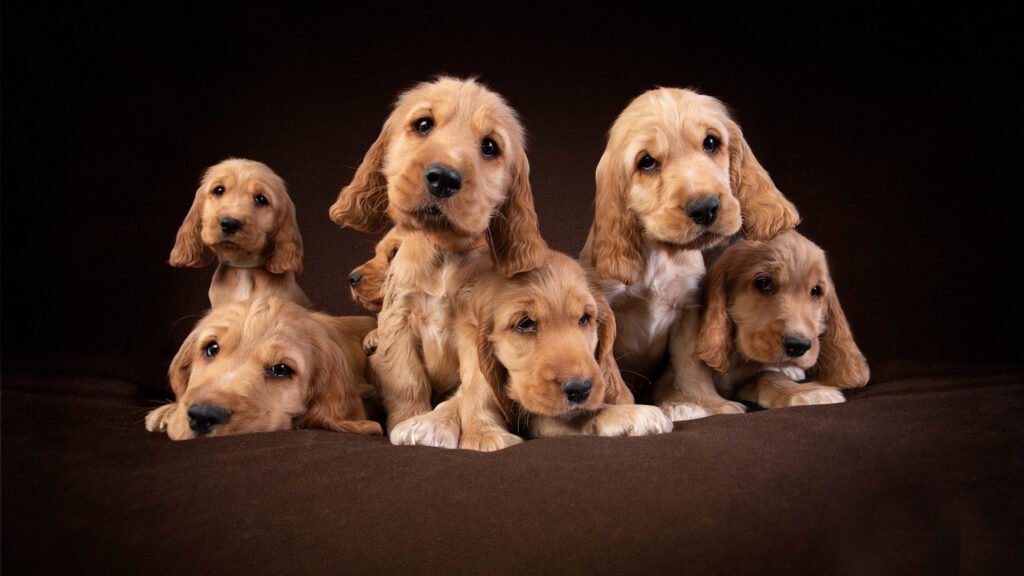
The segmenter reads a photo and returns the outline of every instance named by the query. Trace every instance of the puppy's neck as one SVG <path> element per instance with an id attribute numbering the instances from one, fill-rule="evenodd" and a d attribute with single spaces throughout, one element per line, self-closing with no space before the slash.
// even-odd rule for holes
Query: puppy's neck
<path id="1" fill-rule="evenodd" d="M 430 234 L 426 235 L 435 246 L 454 252 L 466 252 L 486 245 L 486 240 L 483 235 L 475 239 L 469 239 L 451 234 L 442 233 L 438 234 Z"/>

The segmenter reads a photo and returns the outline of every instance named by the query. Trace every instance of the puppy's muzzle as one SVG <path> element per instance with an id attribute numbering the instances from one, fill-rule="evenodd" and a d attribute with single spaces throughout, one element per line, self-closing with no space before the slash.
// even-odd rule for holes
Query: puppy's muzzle
<path id="1" fill-rule="evenodd" d="M 705 226 L 711 224 L 717 219 L 717 215 L 720 207 L 720 202 L 717 196 L 710 196 L 691 201 L 685 205 L 683 209 L 687 216 L 697 224 Z"/>
<path id="2" fill-rule="evenodd" d="M 353 288 L 359 285 L 363 277 L 361 273 L 354 271 L 348 276 L 348 281 Z"/>
<path id="3" fill-rule="evenodd" d="M 588 398 L 591 392 L 592 386 L 592 379 L 588 378 L 572 378 L 559 383 L 561 388 L 566 397 L 570 402 L 579 404 L 585 402 Z"/>
<path id="4" fill-rule="evenodd" d="M 192 404 L 187 410 L 188 421 L 190 429 L 198 436 L 202 436 L 208 434 L 214 427 L 227 421 L 231 415 L 229 410 L 219 407 L 210 405 L 198 404 Z"/>
<path id="5" fill-rule="evenodd" d="M 787 335 L 782 337 L 782 344 L 786 354 L 791 357 L 799 357 L 805 354 L 812 346 L 812 342 L 799 336 L 793 335 Z"/>
<path id="6" fill-rule="evenodd" d="M 452 196 L 462 187 L 462 177 L 460 172 L 453 168 L 443 164 L 436 163 L 427 166 L 424 172 L 424 178 L 430 194 L 440 199 L 444 199 Z"/>
<path id="7" fill-rule="evenodd" d="M 228 217 L 220 219 L 219 224 L 221 229 L 225 235 L 229 236 L 233 235 L 240 230 L 242 226 L 242 222 L 236 219 Z"/>

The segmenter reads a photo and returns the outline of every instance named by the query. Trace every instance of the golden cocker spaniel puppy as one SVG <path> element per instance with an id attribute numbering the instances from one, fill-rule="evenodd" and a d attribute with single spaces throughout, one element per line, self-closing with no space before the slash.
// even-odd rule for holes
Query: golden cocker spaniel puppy
<path id="1" fill-rule="evenodd" d="M 432 402 L 452 392 L 459 383 L 458 351 L 454 335 L 455 297 L 463 286 L 482 271 L 494 267 L 506 277 L 538 267 L 547 248 L 539 233 L 530 185 L 523 131 L 515 111 L 500 96 L 476 81 L 444 77 L 419 85 L 400 96 L 380 135 L 365 155 L 350 184 L 343 189 L 329 213 L 334 223 L 367 232 L 382 232 L 390 220 L 406 235 L 386 278 L 378 331 L 379 346 L 371 359 L 380 387 L 392 443 L 456 446 L 459 432 L 441 412 L 430 417 Z M 421 418 L 403 429 L 400 425 L 414 418 Z"/>
<path id="2" fill-rule="evenodd" d="M 402 244 L 403 234 L 401 229 L 392 227 L 375 246 L 374 257 L 352 270 L 348 278 L 352 298 L 359 305 L 372 312 L 380 312 L 383 304 L 383 284 L 392 262 Z"/>
<path id="3" fill-rule="evenodd" d="M 716 381 L 721 388 L 735 390 L 739 398 L 770 408 L 787 406 L 843 402 L 842 389 L 865 386 L 870 376 L 868 364 L 855 342 L 830 275 L 824 251 L 796 231 L 786 231 L 767 241 L 740 241 L 729 248 L 711 267 L 705 289 L 705 308 L 695 351 L 697 357 L 719 373 Z M 785 376 L 784 368 L 798 368 L 811 376 L 812 382 L 798 383 Z"/>
<path id="4" fill-rule="evenodd" d="M 212 307 L 256 297 L 274 295 L 286 298 L 306 307 L 310 307 L 310 301 L 295 281 L 295 276 L 302 271 L 303 246 L 296 219 L 294 206 L 287 192 L 284 181 L 266 165 L 256 161 L 232 158 L 211 167 L 205 172 L 190 209 L 178 231 L 169 261 L 174 267 L 205 267 L 217 256 L 218 264 L 208 291 Z"/>
<path id="5" fill-rule="evenodd" d="M 456 395 L 461 432 L 458 447 L 491 452 L 523 441 L 510 428 L 537 438 L 578 434 L 606 436 L 635 436 L 670 432 L 673 424 L 658 407 L 633 404 L 633 396 L 620 375 L 612 351 L 615 334 L 615 318 L 598 285 L 576 261 L 563 254 L 550 250 L 541 266 L 508 279 L 492 270 L 468 285 L 460 301 L 460 311 L 457 316 L 461 385 Z"/>
<path id="6" fill-rule="evenodd" d="M 796 208 L 782 195 L 753 154 L 740 129 L 720 100 L 688 90 L 658 87 L 635 98 L 615 121 L 596 171 L 595 218 L 580 261 L 596 270 L 619 325 L 614 352 L 625 377 L 638 389 L 653 389 L 654 398 L 674 421 L 721 413 L 742 413 L 743 405 L 723 399 L 715 390 L 709 370 L 691 357 L 699 323 L 700 284 L 706 270 L 701 251 L 723 243 L 739 232 L 751 239 L 768 239 L 800 222 Z"/>
<path id="7" fill-rule="evenodd" d="M 362 338 L 376 325 L 372 317 L 334 317 L 311 311 L 284 298 L 270 297 L 230 303 L 212 309 L 197 325 L 181 346 L 171 363 L 168 374 L 176 401 L 151 411 L 146 418 L 146 430 L 165 432 L 174 440 L 301 428 L 317 428 L 361 434 L 383 434 L 380 424 L 367 420 L 361 394 L 372 398 L 373 390 L 366 380 L 366 358 L 361 349 Z"/>

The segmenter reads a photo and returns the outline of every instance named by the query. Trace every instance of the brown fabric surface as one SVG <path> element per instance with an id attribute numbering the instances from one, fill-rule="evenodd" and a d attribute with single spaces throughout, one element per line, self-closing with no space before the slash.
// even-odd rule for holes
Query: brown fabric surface
<path id="1" fill-rule="evenodd" d="M 1012 574 L 1024 559 L 1018 545 L 1024 536 L 1024 500 L 1019 489 L 1024 478 L 1024 373 L 1019 366 L 913 365 L 893 363 L 878 368 L 873 386 L 850 394 L 847 404 L 767 411 L 678 423 L 672 434 L 636 439 L 575 438 L 532 441 L 494 454 L 389 445 L 386 440 L 319 431 L 294 431 L 177 442 L 143 431 L 143 417 L 153 403 L 145 389 L 125 381 L 71 376 L 7 375 L 4 380 L 3 568 L 5 573 L 64 573 L 71 571 L 136 574 L 343 573 L 415 574 L 651 574 L 668 573 L 791 574 Z"/>

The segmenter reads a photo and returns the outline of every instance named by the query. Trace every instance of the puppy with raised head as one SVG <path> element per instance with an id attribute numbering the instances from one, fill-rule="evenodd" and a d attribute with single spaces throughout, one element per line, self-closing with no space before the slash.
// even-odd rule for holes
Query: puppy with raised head
<path id="1" fill-rule="evenodd" d="M 457 319 L 462 383 L 457 394 L 461 432 L 458 447 L 486 451 L 497 450 L 523 441 L 513 430 L 536 438 L 581 434 L 604 436 L 636 436 L 670 432 L 673 424 L 658 407 L 633 404 L 632 394 L 621 377 L 612 352 L 615 333 L 615 318 L 598 285 L 574 259 L 550 250 L 541 266 L 508 279 L 492 270 L 465 287 Z"/>
<path id="2" fill-rule="evenodd" d="M 361 306 L 371 312 L 380 312 L 383 304 L 383 283 L 392 263 L 402 243 L 403 233 L 399 228 L 391 228 L 376 245 L 374 251 L 374 257 L 352 270 L 348 278 L 352 299 Z"/>
<path id="3" fill-rule="evenodd" d="M 213 307 L 257 297 L 275 295 L 309 307 L 311 302 L 295 281 L 295 276 L 302 271 L 303 246 L 296 219 L 294 206 L 287 192 L 284 181 L 266 165 L 256 161 L 232 158 L 211 167 L 205 172 L 190 209 L 178 231 L 169 261 L 174 267 L 205 267 L 217 256 L 218 264 L 208 293 Z"/>
<path id="4" fill-rule="evenodd" d="M 456 295 L 468 281 L 494 266 L 505 278 L 535 268 L 541 263 L 547 248 L 539 233 L 530 185 L 523 131 L 515 111 L 500 96 L 476 81 L 444 77 L 419 85 L 400 96 L 381 133 L 365 155 L 350 184 L 343 189 L 329 213 L 334 223 L 366 232 L 382 232 L 391 221 L 406 235 L 386 278 L 378 331 L 379 346 L 371 361 L 379 383 L 392 443 L 457 446 L 459 429 L 453 403 L 443 403 L 432 412 L 432 403 L 454 392 L 459 382 L 459 362 L 454 326 Z"/>
<path id="5" fill-rule="evenodd" d="M 725 400 L 715 390 L 709 370 L 692 356 L 699 323 L 700 285 L 705 272 L 702 251 L 721 244 L 740 232 L 749 239 L 768 239 L 800 222 L 796 208 L 782 195 L 753 154 L 740 129 L 720 100 L 688 90 L 661 87 L 644 93 L 631 102 L 611 127 L 607 145 L 596 171 L 595 218 L 580 261 L 595 270 L 619 324 L 614 352 L 625 377 L 638 390 L 653 390 L 654 399 L 673 420 L 744 411 L 742 404 Z"/>
<path id="6" fill-rule="evenodd" d="M 362 338 L 376 325 L 372 317 L 334 317 L 310 311 L 286 299 L 271 297 L 230 303 L 214 308 L 200 321 L 181 346 L 171 363 L 168 374 L 176 400 L 150 412 L 146 419 L 146 430 L 164 432 L 173 440 L 300 428 L 317 428 L 361 434 L 383 434 L 380 424 L 367 420 L 361 396 L 372 397 L 374 391 L 366 378 L 366 358 L 361 349 Z"/>
<path id="7" fill-rule="evenodd" d="M 867 361 L 856 344 L 836 292 L 823 250 L 796 231 L 786 231 L 767 241 L 740 241 L 729 248 L 712 266 L 704 290 L 705 308 L 695 351 L 696 356 L 717 372 L 716 381 L 720 388 L 734 390 L 738 398 L 770 408 L 800 405 L 844 402 L 841 390 L 865 386 L 870 376 Z M 784 368 L 797 368 L 807 373 L 813 380 L 805 383 L 794 382 L 784 372 Z"/>

